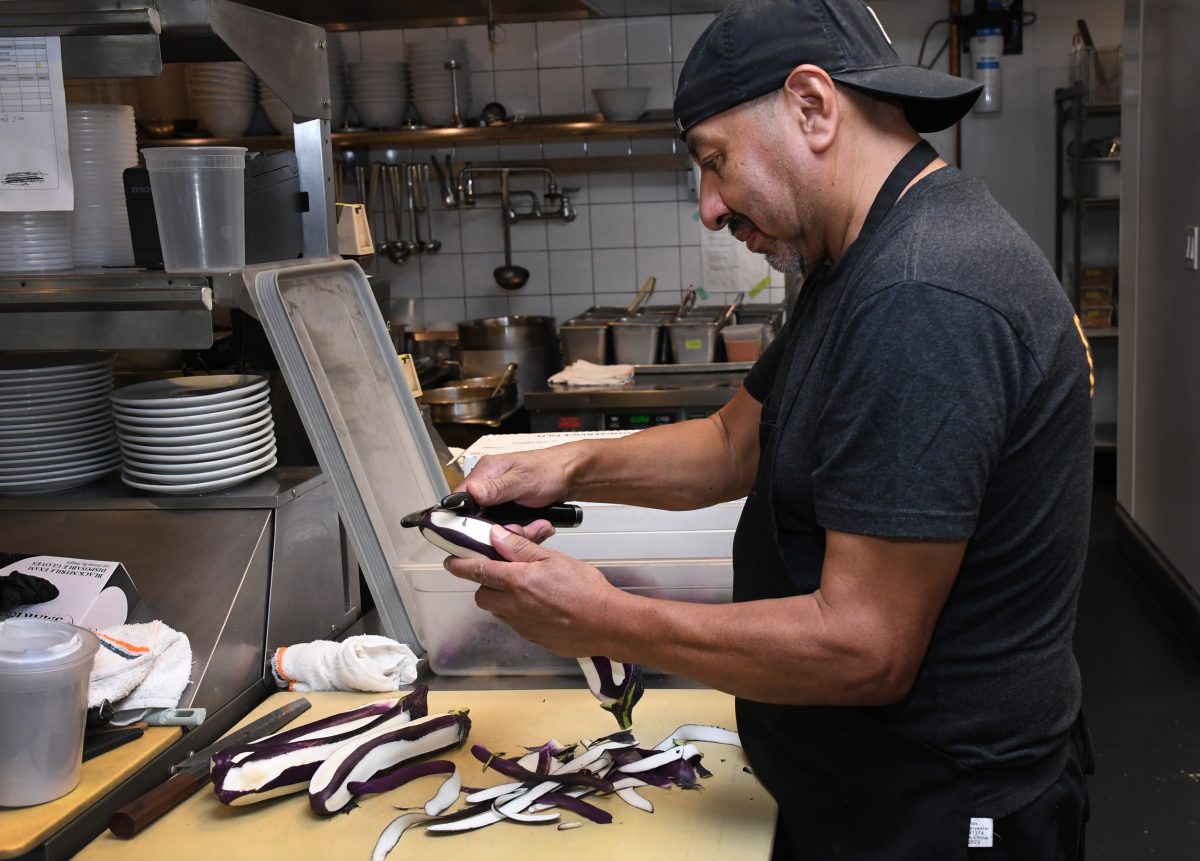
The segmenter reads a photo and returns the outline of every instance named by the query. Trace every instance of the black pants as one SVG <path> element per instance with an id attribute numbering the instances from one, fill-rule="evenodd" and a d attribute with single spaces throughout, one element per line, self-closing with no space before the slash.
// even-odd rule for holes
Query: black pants
<path id="1" fill-rule="evenodd" d="M 967 850 L 970 861 L 1083 861 L 1085 854 L 1085 826 L 1090 814 L 1081 753 L 1073 744 L 1064 772 L 1051 786 L 1030 804 L 993 822 L 993 847 Z"/>
<path id="2" fill-rule="evenodd" d="M 968 861 L 1084 861 L 1084 845 L 1085 826 L 1090 814 L 1084 772 L 1091 773 L 1090 749 L 1078 745 L 1072 744 L 1065 769 L 1058 779 L 1031 803 L 1007 816 L 993 821 L 993 847 L 967 849 L 967 823 L 963 823 L 963 844 Z M 773 861 L 808 861 L 812 857 L 804 851 L 804 835 L 789 835 L 786 822 L 778 821 Z"/>

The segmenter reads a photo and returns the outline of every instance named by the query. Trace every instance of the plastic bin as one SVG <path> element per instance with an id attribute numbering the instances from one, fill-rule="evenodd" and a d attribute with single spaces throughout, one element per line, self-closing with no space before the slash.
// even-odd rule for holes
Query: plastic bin
<path id="1" fill-rule="evenodd" d="M 36 619 L 11 619 L 0 622 L 0 807 L 16 807 L 41 804 L 69 793 L 79 784 L 87 704 L 88 678 L 100 640 L 90 631 L 61 623 Z"/>
<path id="2" fill-rule="evenodd" d="M 142 149 L 149 175 L 166 272 L 218 273 L 241 269 L 245 263 L 244 169 L 246 148 L 242 147 L 156 147 Z"/>
<path id="3" fill-rule="evenodd" d="M 764 346 L 764 325 L 760 323 L 748 323 L 728 326 L 722 331 L 728 362 L 753 361 L 758 359 Z"/>
<path id="4" fill-rule="evenodd" d="M 584 524 L 576 530 L 561 530 L 546 545 L 598 566 L 611 583 L 628 592 L 652 598 L 708 603 L 727 603 L 732 600 L 732 541 L 743 500 L 688 512 L 669 512 L 635 507 L 584 503 Z M 443 675 L 546 675 L 579 674 L 578 664 L 525 641 L 512 629 L 475 605 L 476 584 L 452 576 L 441 567 L 445 552 L 431 546 L 397 573 L 405 593 L 411 595 L 410 615 L 434 672 Z"/>

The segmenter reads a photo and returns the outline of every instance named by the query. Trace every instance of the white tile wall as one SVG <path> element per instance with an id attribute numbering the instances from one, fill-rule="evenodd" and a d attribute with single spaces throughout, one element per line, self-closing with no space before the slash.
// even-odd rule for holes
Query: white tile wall
<path id="1" fill-rule="evenodd" d="M 690 171 L 614 171 L 559 174 L 560 186 L 580 188 L 571 195 L 577 214 L 575 221 L 521 222 L 512 226 L 513 263 L 531 271 L 527 285 L 514 292 L 496 286 L 492 271 L 503 263 L 501 222 L 496 199 L 481 198 L 475 207 L 447 211 L 438 199 L 432 201 L 429 228 L 443 246 L 438 254 L 416 255 L 404 264 L 375 261 L 376 272 L 390 280 L 393 299 L 419 298 L 425 325 L 507 313 L 552 314 L 562 321 L 595 304 L 627 304 L 648 275 L 657 277 L 656 303 L 676 302 L 689 285 L 703 285 L 695 196 L 689 189 Z M 500 25 L 498 45 L 489 44 L 484 26 L 335 34 L 347 62 L 403 59 L 406 43 L 451 38 L 467 42 L 471 93 L 469 115 L 476 115 L 485 102 L 499 101 L 511 112 L 529 115 L 596 112 L 591 90 L 604 87 L 649 86 L 649 109 L 670 109 L 678 72 L 696 38 L 713 19 L 712 14 Z M 461 161 L 518 161 L 533 158 L 575 158 L 675 152 L 677 144 L 670 139 L 573 139 L 500 145 L 476 144 L 435 151 Z M 426 160 L 435 152 L 398 148 L 373 152 L 372 157 L 389 161 Z M 514 179 L 514 187 L 545 191 L 540 179 Z M 477 191 L 499 188 L 495 182 L 479 181 Z M 713 294 L 708 302 L 725 303 L 729 297 Z"/>

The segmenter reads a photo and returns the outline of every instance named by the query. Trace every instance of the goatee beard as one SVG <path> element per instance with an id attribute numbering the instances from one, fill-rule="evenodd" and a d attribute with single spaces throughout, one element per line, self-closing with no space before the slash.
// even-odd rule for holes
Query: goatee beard
<path id="1" fill-rule="evenodd" d="M 770 246 L 768 250 L 761 252 L 770 266 L 776 270 L 784 273 L 799 272 L 803 273 L 807 267 L 803 258 L 797 250 L 774 239 L 770 239 Z M 734 214 L 727 225 L 731 235 L 736 235 L 736 231 L 746 227 L 758 230 L 757 225 L 750 219 L 739 214 Z"/>

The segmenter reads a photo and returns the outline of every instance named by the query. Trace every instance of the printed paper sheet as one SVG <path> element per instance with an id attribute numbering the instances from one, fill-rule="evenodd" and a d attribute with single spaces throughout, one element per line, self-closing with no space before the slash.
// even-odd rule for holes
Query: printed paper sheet
<path id="1" fill-rule="evenodd" d="M 58 37 L 0 37 L 0 211 L 69 210 L 73 208 L 73 189 L 70 168 L 60 42 Z"/>

